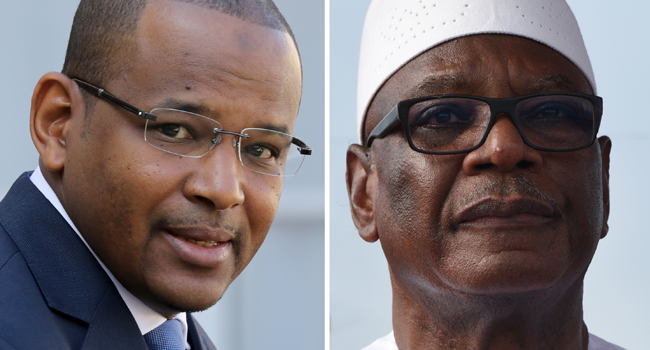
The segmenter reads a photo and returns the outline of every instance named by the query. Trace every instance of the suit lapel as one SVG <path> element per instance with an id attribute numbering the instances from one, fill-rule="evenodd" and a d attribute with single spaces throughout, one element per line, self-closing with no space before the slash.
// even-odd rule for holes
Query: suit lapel
<path id="1" fill-rule="evenodd" d="M 188 334 L 188 341 L 190 344 L 192 350 L 216 350 L 216 348 L 212 342 L 209 338 L 206 333 L 190 313 L 187 314 Z"/>
<path id="2" fill-rule="evenodd" d="M 118 293 L 109 290 L 105 294 L 96 309 L 91 322 L 90 322 L 87 334 L 81 350 L 120 349 L 148 350 L 147 346 L 143 338 L 135 321 Z"/>
<path id="3" fill-rule="evenodd" d="M 147 349 L 136 323 L 111 280 L 82 241 L 59 213 L 34 185 L 29 178 L 31 173 L 23 173 L 14 184 L 0 204 L 0 222 L 21 251 L 49 307 L 88 323 L 89 327 L 84 349 L 93 349 L 106 348 L 110 344 L 122 344 L 125 346 L 111 346 L 116 349 Z"/>

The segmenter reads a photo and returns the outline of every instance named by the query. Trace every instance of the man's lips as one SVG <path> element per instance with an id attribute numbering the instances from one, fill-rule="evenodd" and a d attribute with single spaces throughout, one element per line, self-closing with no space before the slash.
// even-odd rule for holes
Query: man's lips
<path id="1" fill-rule="evenodd" d="M 222 261 L 231 255 L 232 248 L 235 235 L 229 230 L 221 228 L 215 228 L 204 226 L 192 226 L 188 227 L 167 227 L 160 229 L 164 236 L 176 252 L 179 258 L 189 264 L 209 268 L 215 268 L 220 265 Z"/>
<path id="2" fill-rule="evenodd" d="M 164 230 L 174 237 L 183 239 L 191 243 L 199 245 L 208 248 L 234 239 L 234 235 L 228 230 L 220 228 L 214 228 L 206 226 L 192 226 L 190 227 L 179 227 L 165 228 Z"/>
<path id="3" fill-rule="evenodd" d="M 452 224 L 455 226 L 464 224 L 483 223 L 533 223 L 547 220 L 558 215 L 553 205 L 544 201 L 535 198 L 515 196 L 517 197 L 487 197 L 471 203 L 466 206 L 457 214 L 452 217 Z"/>
<path id="4" fill-rule="evenodd" d="M 187 241 L 201 246 L 206 248 L 210 248 L 216 245 L 221 244 L 222 244 L 222 242 L 212 241 L 196 241 L 192 239 L 184 239 Z"/>

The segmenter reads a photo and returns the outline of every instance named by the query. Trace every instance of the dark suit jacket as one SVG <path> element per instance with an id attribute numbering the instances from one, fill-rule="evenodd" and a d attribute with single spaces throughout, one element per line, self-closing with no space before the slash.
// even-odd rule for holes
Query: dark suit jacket
<path id="1" fill-rule="evenodd" d="M 136 323 L 111 280 L 81 240 L 65 220 L 29 179 L 30 173 L 24 173 L 19 177 L 0 204 L 0 349 L 25 350 L 94 349 L 121 349 L 148 350 Z M 193 350 L 215 350 L 214 346 L 196 320 L 188 314 L 189 342 Z"/>

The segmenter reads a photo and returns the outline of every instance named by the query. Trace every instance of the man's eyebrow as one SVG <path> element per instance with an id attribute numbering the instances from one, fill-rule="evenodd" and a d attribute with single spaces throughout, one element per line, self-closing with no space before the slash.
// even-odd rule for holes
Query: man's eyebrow
<path id="1" fill-rule="evenodd" d="M 169 98 L 162 101 L 157 108 L 168 108 L 180 110 L 202 115 L 206 117 L 213 118 L 220 116 L 219 112 L 212 109 L 205 105 L 191 102 L 183 101 L 173 98 Z M 285 124 L 261 123 L 250 127 L 268 129 L 289 134 L 289 127 Z"/>
<path id="2" fill-rule="evenodd" d="M 161 102 L 158 106 L 158 108 L 167 108 L 180 110 L 202 115 L 207 117 L 214 116 L 218 115 L 219 113 L 212 110 L 208 107 L 204 105 L 191 102 L 183 101 L 173 98 L 168 98 Z"/>
<path id="3" fill-rule="evenodd" d="M 408 91 L 411 95 L 421 96 L 446 94 L 455 92 L 465 88 L 468 86 L 468 82 L 463 73 L 460 72 L 455 74 L 437 74 L 429 75 L 418 84 L 418 86 L 414 87 Z"/>
<path id="4" fill-rule="evenodd" d="M 272 130 L 280 132 L 289 134 L 289 130 L 290 131 L 288 126 L 284 124 L 280 125 L 269 123 L 265 123 L 254 126 L 257 128 L 260 128 Z"/>
<path id="5" fill-rule="evenodd" d="M 563 75 L 559 74 L 554 74 L 552 75 L 546 75 L 534 82 L 530 93 L 536 93 L 558 91 L 576 91 L 576 86 L 570 79 Z"/>

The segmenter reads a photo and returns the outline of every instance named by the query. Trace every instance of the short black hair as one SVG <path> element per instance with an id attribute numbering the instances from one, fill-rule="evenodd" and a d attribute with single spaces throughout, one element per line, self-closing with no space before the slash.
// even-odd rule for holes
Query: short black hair
<path id="1" fill-rule="evenodd" d="M 97 86 L 105 86 L 111 79 L 119 74 L 125 61 L 133 59 L 137 54 L 138 46 L 134 35 L 143 11 L 148 1 L 155 0 L 81 0 L 74 18 L 62 73 L 70 77 L 79 78 Z M 227 14 L 252 23 L 281 31 L 290 35 L 297 50 L 295 38 L 288 24 L 272 0 L 170 0 L 198 5 Z"/>

